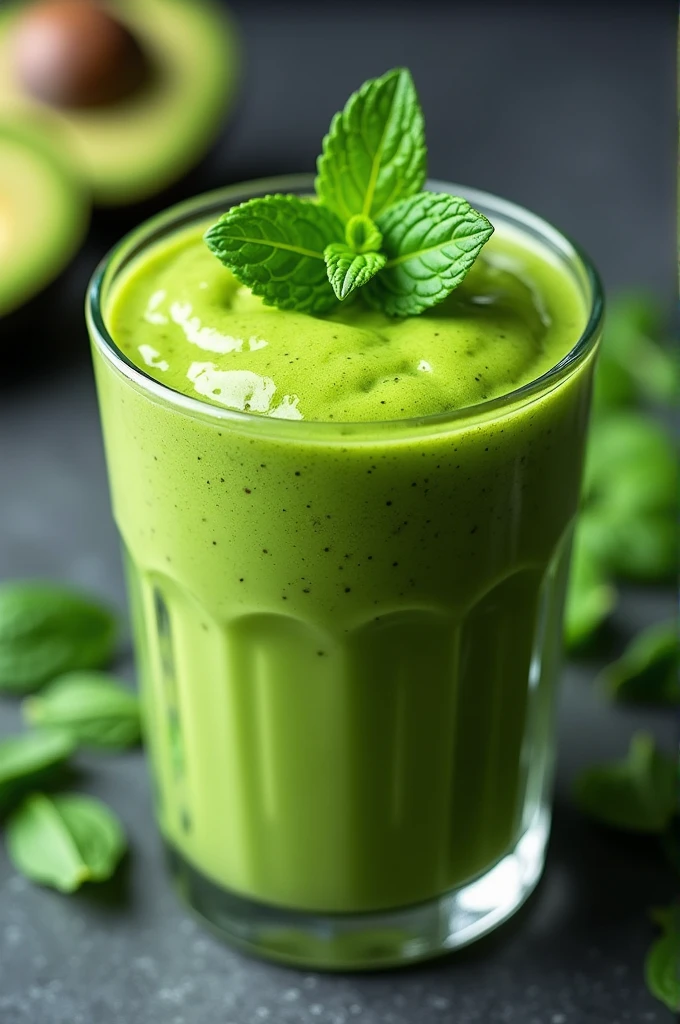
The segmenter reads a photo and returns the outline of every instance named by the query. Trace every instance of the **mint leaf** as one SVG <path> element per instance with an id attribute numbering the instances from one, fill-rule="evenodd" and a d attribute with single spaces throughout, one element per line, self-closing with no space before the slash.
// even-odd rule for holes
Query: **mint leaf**
<path id="1" fill-rule="evenodd" d="M 11 582 L 0 585 L 0 691 L 23 693 L 36 689 L 50 679 L 67 671 L 103 667 L 111 658 L 115 649 L 116 621 L 110 611 L 92 599 L 64 586 L 30 582 Z"/>
<path id="2" fill-rule="evenodd" d="M 126 848 L 126 842 L 123 829 L 111 810 L 94 798 L 71 794 L 55 796 L 34 793 L 15 811 L 6 824 L 6 839 L 9 856 L 15 867 L 32 881 L 55 888 L 63 892 L 73 892 L 87 881 L 103 881 L 111 877 Z"/>
<path id="3" fill-rule="evenodd" d="M 71 737 L 62 732 L 26 733 L 8 737 L 0 742 L 0 811 L 4 812 L 13 805 L 31 789 L 61 776 L 61 770 L 74 750 L 74 743 Z"/>
<path id="4" fill-rule="evenodd" d="M 283 309 L 294 309 L 313 314 L 327 312 L 337 301 L 328 281 L 324 253 L 326 246 L 343 238 L 343 228 L 335 214 L 317 203 L 291 195 L 271 195 L 248 201 L 229 210 L 204 234 L 206 244 L 225 266 L 267 304 Z"/>
<path id="5" fill-rule="evenodd" d="M 24 717 L 29 724 L 41 728 L 57 728 L 68 735 L 80 746 L 103 749 L 123 749 L 139 742 L 141 731 L 139 702 L 137 696 L 116 679 L 103 673 L 78 672 L 65 675 L 48 686 L 38 695 L 28 698 L 23 705 Z"/>
<path id="6" fill-rule="evenodd" d="M 667 704 L 675 706 L 680 704 L 680 649 L 677 623 L 654 624 L 641 632 L 634 638 L 620 658 L 603 671 L 601 680 L 609 695 L 619 700 L 653 704 Z"/>
<path id="7" fill-rule="evenodd" d="M 651 736 L 645 733 L 638 733 L 633 736 L 626 760 L 595 766 L 583 772 L 577 779 L 574 786 L 574 798 L 582 811 L 600 822 L 615 828 L 646 833 L 662 833 L 668 826 L 678 806 L 677 767 L 675 760 L 657 749 Z"/>
<path id="8" fill-rule="evenodd" d="M 328 277 L 337 299 L 342 300 L 346 299 L 351 292 L 365 284 L 383 268 L 386 262 L 386 258 L 384 254 L 376 252 L 357 253 L 348 246 L 342 243 L 332 243 L 325 248 L 324 255 Z"/>
<path id="9" fill-rule="evenodd" d="M 425 191 L 411 197 L 392 207 L 376 220 L 384 241 L 383 250 L 387 256 L 387 262 L 380 274 L 365 289 L 363 294 L 368 304 L 394 316 L 416 315 L 441 301 L 462 281 L 485 243 L 494 231 L 487 218 L 471 207 L 467 201 L 459 197 Z"/>
<path id="10" fill-rule="evenodd" d="M 680 909 L 676 905 L 654 914 L 654 920 L 664 929 L 664 934 L 652 944 L 645 959 L 644 971 L 646 984 L 651 994 L 665 1005 L 671 1011 L 680 1012 Z"/>
<path id="11" fill-rule="evenodd" d="M 357 213 L 375 219 L 391 205 L 422 190 L 426 176 L 426 152 L 423 115 L 410 71 L 397 67 L 378 79 L 369 80 L 351 96 L 343 110 L 335 115 L 322 145 L 322 153 L 317 162 L 316 192 L 322 203 L 346 222 Z"/>

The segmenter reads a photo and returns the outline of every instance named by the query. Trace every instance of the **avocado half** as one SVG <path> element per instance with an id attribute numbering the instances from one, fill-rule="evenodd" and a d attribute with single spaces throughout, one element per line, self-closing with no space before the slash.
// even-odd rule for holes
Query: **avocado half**
<path id="1" fill-rule="evenodd" d="M 50 146 L 42 136 L 24 126 L 0 122 L 0 316 L 10 312 L 38 292 L 59 274 L 74 254 L 86 231 L 89 217 L 89 193 L 76 178 L 57 150 Z"/>
<path id="2" fill-rule="evenodd" d="M 11 47 L 13 25 L 26 0 L 0 5 L 0 116 L 7 113 L 29 120 L 58 145 L 66 146 L 77 170 L 99 204 L 112 205 L 138 201 L 160 191 L 182 175 L 204 155 L 222 125 L 224 117 L 233 102 L 238 72 L 239 45 L 231 22 L 219 6 L 209 0 L 120 0 L 105 4 L 114 16 L 125 23 L 147 53 L 154 71 L 147 84 L 123 100 L 101 107 L 69 109 L 52 107 L 27 95 L 14 75 Z"/>

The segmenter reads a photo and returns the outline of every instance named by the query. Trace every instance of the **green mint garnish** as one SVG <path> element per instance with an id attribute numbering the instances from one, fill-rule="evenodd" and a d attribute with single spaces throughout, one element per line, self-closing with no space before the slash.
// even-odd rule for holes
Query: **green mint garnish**
<path id="1" fill-rule="evenodd" d="M 50 796 L 35 792 L 25 800 L 6 822 L 6 838 L 8 854 L 15 867 L 30 880 L 67 892 L 73 892 L 85 882 L 105 881 L 112 876 L 126 848 L 126 839 L 121 824 L 111 810 L 100 801 L 91 797 L 73 794 Z"/>
<path id="2" fill-rule="evenodd" d="M 386 264 L 387 258 L 382 252 L 370 252 L 358 253 L 347 245 L 340 243 L 333 243 L 327 246 L 324 253 L 328 277 L 337 299 L 343 300 L 355 289 L 364 285 L 380 271 Z"/>
<path id="3" fill-rule="evenodd" d="M 441 301 L 462 281 L 493 230 L 489 222 L 463 199 L 444 193 L 420 192 L 389 208 L 376 222 L 384 238 L 384 249 L 387 259 L 384 270 L 365 292 L 366 300 L 371 306 L 382 309 L 389 315 L 401 317 L 418 314 Z"/>
<path id="4" fill-rule="evenodd" d="M 459 197 L 422 191 L 426 176 L 426 154 L 423 115 L 411 75 L 407 69 L 395 69 L 363 85 L 333 119 L 323 144 L 315 182 L 317 201 L 291 196 L 273 195 L 245 202 L 227 212 L 205 234 L 206 243 L 219 260 L 268 305 L 315 314 L 323 314 L 361 288 L 367 304 L 392 316 L 413 316 L 440 302 L 460 284 L 494 229 L 487 219 Z"/>
<path id="5" fill-rule="evenodd" d="M 329 283 L 324 255 L 325 248 L 344 234 L 342 224 L 333 212 L 319 204 L 310 202 L 293 195 L 272 195 L 243 203 L 229 211 L 206 233 L 205 240 L 209 247 L 237 278 L 268 304 L 282 309 L 303 311 L 309 313 L 324 313 L 337 302 Z"/>

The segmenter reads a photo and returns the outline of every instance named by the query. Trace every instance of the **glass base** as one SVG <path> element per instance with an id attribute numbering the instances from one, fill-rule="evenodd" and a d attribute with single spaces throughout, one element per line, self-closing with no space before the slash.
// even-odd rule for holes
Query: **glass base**
<path id="1" fill-rule="evenodd" d="M 515 913 L 535 888 L 543 869 L 549 830 L 549 814 L 543 811 L 512 850 L 482 876 L 429 902 L 392 910 L 352 914 L 312 914 L 265 905 L 220 888 L 189 864 L 170 844 L 167 848 L 173 877 L 183 899 L 219 936 L 251 954 L 302 968 L 353 971 L 393 967 L 439 956 L 464 946 L 490 932 Z"/>

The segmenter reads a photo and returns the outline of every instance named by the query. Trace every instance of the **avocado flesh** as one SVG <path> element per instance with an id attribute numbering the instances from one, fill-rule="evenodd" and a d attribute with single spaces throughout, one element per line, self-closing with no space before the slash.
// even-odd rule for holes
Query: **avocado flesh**
<path id="1" fill-rule="evenodd" d="M 15 77 L 11 55 L 11 28 L 24 2 L 0 5 L 0 114 L 9 111 L 36 120 L 43 131 L 70 150 L 78 172 L 89 185 L 98 203 L 114 205 L 140 200 L 158 192 L 185 173 L 202 157 L 217 133 L 234 96 L 238 67 L 238 46 L 233 27 L 221 9 L 209 0 L 119 0 L 109 8 L 129 26 L 150 58 L 154 71 L 148 84 L 124 100 L 104 107 L 66 110 L 48 106 L 26 95 Z"/>
<path id="2" fill-rule="evenodd" d="M 43 140 L 19 126 L 0 123 L 0 316 L 18 307 L 57 276 L 74 254 L 86 231 L 89 211 L 89 200 L 83 188 L 63 165 L 57 153 L 52 153 Z"/>

